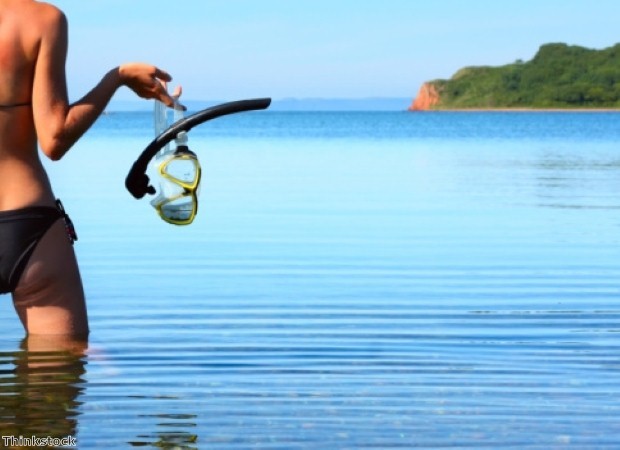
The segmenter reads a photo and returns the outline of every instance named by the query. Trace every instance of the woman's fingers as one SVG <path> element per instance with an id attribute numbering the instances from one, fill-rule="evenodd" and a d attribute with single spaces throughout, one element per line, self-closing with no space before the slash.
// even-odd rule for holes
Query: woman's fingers
<path id="1" fill-rule="evenodd" d="M 154 76 L 160 80 L 168 82 L 172 80 L 172 78 L 170 74 L 163 70 L 156 67 L 154 67 L 155 71 Z"/>

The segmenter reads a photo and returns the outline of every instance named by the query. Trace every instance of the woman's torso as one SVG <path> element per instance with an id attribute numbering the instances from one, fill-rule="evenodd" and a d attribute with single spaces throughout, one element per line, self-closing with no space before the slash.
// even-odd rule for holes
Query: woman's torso
<path id="1" fill-rule="evenodd" d="M 39 158 L 33 113 L 31 104 L 33 81 L 41 36 L 37 24 L 39 3 L 31 0 L 0 0 L 0 210 L 9 210 L 31 205 L 53 205 L 54 199 L 47 176 Z"/>

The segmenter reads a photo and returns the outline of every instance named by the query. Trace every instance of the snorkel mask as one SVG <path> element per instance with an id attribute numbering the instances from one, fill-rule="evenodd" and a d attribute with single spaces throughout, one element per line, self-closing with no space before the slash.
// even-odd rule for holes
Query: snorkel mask
<path id="1" fill-rule="evenodd" d="M 156 197 L 149 202 L 156 210 L 161 218 L 166 222 L 177 225 L 187 225 L 193 222 L 198 209 L 198 198 L 201 174 L 201 168 L 197 156 L 186 146 L 178 146 L 175 151 L 154 160 L 159 181 L 159 187 Z"/>
<path id="2" fill-rule="evenodd" d="M 151 162 L 149 169 L 155 182 L 158 186 L 156 197 L 149 203 L 154 207 L 161 218 L 166 222 L 177 225 L 187 225 L 193 222 L 198 208 L 198 198 L 201 173 L 201 168 L 196 154 L 189 150 L 187 132 L 181 131 L 174 140 L 176 148 L 172 151 L 168 142 L 156 155 Z M 160 101 L 155 101 L 154 112 L 154 125 L 156 138 L 168 128 L 168 120 L 167 108 Z M 174 111 L 174 123 L 183 119 L 183 111 L 175 100 Z"/>
<path id="3" fill-rule="evenodd" d="M 226 115 L 245 111 L 265 109 L 270 105 L 272 99 L 264 98 L 225 103 L 206 109 L 185 118 L 180 108 L 175 108 L 173 125 L 168 126 L 166 106 L 156 101 L 154 115 L 156 137 L 145 149 L 133 165 L 126 179 L 125 185 L 131 194 L 138 199 L 144 197 L 147 193 L 156 196 L 150 203 L 164 221 L 176 225 L 190 225 L 197 215 L 201 175 L 201 168 L 196 154 L 189 149 L 187 133 L 195 126 L 212 119 Z M 156 182 L 157 188 L 151 185 L 147 170 Z M 174 140 L 175 148 L 171 149 L 169 144 Z"/>

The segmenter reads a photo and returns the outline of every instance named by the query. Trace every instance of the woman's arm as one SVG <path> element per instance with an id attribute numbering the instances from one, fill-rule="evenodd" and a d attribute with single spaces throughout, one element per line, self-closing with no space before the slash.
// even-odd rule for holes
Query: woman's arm
<path id="1" fill-rule="evenodd" d="M 65 67 L 68 43 L 68 26 L 64 13 L 46 4 L 43 16 L 42 35 L 35 69 L 32 102 L 35 126 L 39 144 L 44 154 L 53 160 L 59 160 L 92 125 L 100 115 L 118 88 L 124 84 L 141 97 L 158 99 L 169 106 L 173 106 L 173 100 L 160 81 L 170 81 L 170 75 L 155 67 L 147 64 L 135 63 L 123 65 L 109 71 L 93 89 L 81 99 L 73 104 L 69 105 L 66 81 Z"/>

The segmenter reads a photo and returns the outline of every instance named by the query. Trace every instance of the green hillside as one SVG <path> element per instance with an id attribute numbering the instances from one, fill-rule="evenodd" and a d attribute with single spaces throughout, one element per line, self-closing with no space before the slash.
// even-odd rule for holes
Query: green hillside
<path id="1" fill-rule="evenodd" d="M 534 58 L 527 62 L 518 61 L 512 64 L 498 67 L 468 67 L 460 70 L 449 80 L 436 80 L 431 82 L 437 90 L 440 100 L 434 109 L 470 108 L 620 108 L 620 43 L 604 50 L 595 50 L 558 43 L 542 45 Z"/>

